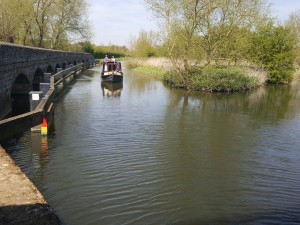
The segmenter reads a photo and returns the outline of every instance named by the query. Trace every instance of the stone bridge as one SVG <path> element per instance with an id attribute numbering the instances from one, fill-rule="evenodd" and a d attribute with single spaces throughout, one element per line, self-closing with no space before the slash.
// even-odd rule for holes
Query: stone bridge
<path id="1" fill-rule="evenodd" d="M 40 84 L 44 83 L 46 84 L 50 82 L 50 76 L 61 70 L 63 70 L 71 66 L 83 63 L 87 69 L 94 65 L 94 59 L 91 54 L 59 51 L 39 48 L 28 47 L 0 42 L 0 120 L 11 115 L 17 115 L 29 111 L 29 91 L 40 91 Z"/>

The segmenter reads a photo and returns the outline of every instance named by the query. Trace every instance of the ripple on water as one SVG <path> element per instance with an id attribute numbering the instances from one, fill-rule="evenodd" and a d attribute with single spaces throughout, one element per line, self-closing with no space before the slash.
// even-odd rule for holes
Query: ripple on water
<path id="1" fill-rule="evenodd" d="M 88 76 L 88 82 L 78 81 L 57 101 L 55 112 L 55 131 L 49 135 L 46 142 L 47 150 L 42 153 L 41 144 L 27 133 L 21 138 L 19 144 L 10 148 L 11 155 L 21 167 L 43 192 L 50 204 L 67 225 L 109 224 L 148 225 L 166 224 L 170 225 L 217 224 L 257 224 L 300 224 L 300 177 L 299 168 L 300 126 L 299 117 L 286 119 L 262 118 L 260 114 L 253 113 L 253 102 L 248 104 L 248 94 L 236 95 L 196 95 L 191 97 L 165 87 L 161 83 L 152 80 L 134 77 L 129 74 L 124 81 L 121 97 L 107 99 L 102 93 L 99 77 Z M 268 105 L 261 98 L 256 108 Z M 300 100 L 296 99 L 291 105 L 297 105 Z M 300 114 L 296 111 L 285 114 Z"/>

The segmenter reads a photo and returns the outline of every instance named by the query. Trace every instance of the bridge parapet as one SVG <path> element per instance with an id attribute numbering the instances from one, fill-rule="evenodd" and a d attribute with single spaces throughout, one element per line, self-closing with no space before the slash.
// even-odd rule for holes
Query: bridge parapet
<path id="1" fill-rule="evenodd" d="M 31 47 L 12 44 L 0 42 L 0 67 L 7 66 L 14 66 L 17 64 L 27 64 L 39 62 L 40 63 L 44 61 L 47 62 L 58 61 L 68 61 L 72 63 L 75 61 L 78 62 L 93 62 L 94 60 L 93 56 L 89 53 L 69 52 L 55 50 Z"/>
<path id="2" fill-rule="evenodd" d="M 54 74 L 61 68 L 63 71 L 73 65 L 84 64 L 85 69 L 93 66 L 95 62 L 93 56 L 87 53 L 71 52 L 52 50 L 47 49 L 30 47 L 6 43 L 0 42 L 0 116 L 0 120 L 6 117 L 12 110 L 12 103 L 14 100 L 14 96 L 22 94 L 27 95 L 31 91 L 39 91 L 40 83 L 49 83 L 49 75 Z"/>
<path id="3" fill-rule="evenodd" d="M 53 122 L 52 119 L 54 107 L 53 107 L 56 97 L 63 91 L 68 80 L 74 80 L 83 68 L 84 64 L 79 64 L 68 69 L 51 76 L 52 83 L 48 89 L 45 94 L 41 94 L 41 98 L 37 101 L 33 103 L 34 107 L 31 107 L 31 112 L 24 113 L 19 115 L 2 120 L 0 120 L 0 143 L 10 137 L 17 133 L 22 132 L 34 127 L 34 131 L 40 130 L 40 125 L 45 117 L 48 123 Z M 54 80 L 55 76 L 58 80 L 54 84 Z M 61 86 L 61 88 L 58 87 Z"/>

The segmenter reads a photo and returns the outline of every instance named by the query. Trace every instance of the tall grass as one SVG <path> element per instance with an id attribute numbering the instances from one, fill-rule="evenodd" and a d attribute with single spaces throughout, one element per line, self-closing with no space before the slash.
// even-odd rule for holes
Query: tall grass
<path id="1" fill-rule="evenodd" d="M 198 91 L 215 92 L 235 92 L 248 90 L 265 84 L 267 79 L 267 73 L 264 71 L 255 70 L 248 67 L 236 66 L 218 67 L 214 66 L 203 69 L 195 69 L 190 71 L 178 73 L 170 70 L 170 65 L 166 59 L 159 58 L 141 59 L 130 58 L 125 60 L 125 65 L 127 69 L 130 69 L 159 78 L 165 81 L 175 87 Z"/>
<path id="2" fill-rule="evenodd" d="M 131 69 L 132 70 L 138 66 L 139 66 L 139 64 L 137 60 L 130 58 L 126 58 L 125 62 L 125 66 L 127 69 Z"/>
<path id="3" fill-rule="evenodd" d="M 166 71 L 160 68 L 158 68 L 150 66 L 138 66 L 133 70 L 135 71 L 143 73 L 157 78 L 163 79 L 164 75 L 165 75 Z"/>
<path id="4" fill-rule="evenodd" d="M 140 58 L 140 60 L 129 58 L 131 59 L 126 59 L 125 63 L 125 67 L 128 69 L 134 70 L 134 71 L 142 73 L 158 78 L 163 79 L 164 75 L 165 75 L 166 71 L 164 68 L 151 65 L 152 64 L 144 63 Z"/>
<path id="5" fill-rule="evenodd" d="M 170 83 L 174 86 L 183 88 L 191 90 L 213 92 L 232 92 L 243 91 L 259 86 L 264 83 L 264 79 L 261 79 L 256 73 L 254 76 L 253 72 L 244 68 L 206 68 L 208 69 L 196 70 L 188 73 L 184 73 L 180 74 L 169 73 L 165 76 L 165 80 Z"/>

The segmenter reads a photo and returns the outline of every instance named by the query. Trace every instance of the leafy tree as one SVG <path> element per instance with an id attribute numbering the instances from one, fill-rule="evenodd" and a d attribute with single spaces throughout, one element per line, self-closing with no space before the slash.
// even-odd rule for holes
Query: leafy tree
<path id="1" fill-rule="evenodd" d="M 21 31 L 23 22 L 25 17 L 31 9 L 31 0 L 21 0 L 17 1 L 15 0 L 0 0 L 0 41 L 9 42 L 13 43 L 18 41 L 22 33 Z M 21 29 L 20 27 L 21 24 Z"/>
<path id="2" fill-rule="evenodd" d="M 289 19 L 286 21 L 285 26 L 289 27 L 294 34 L 297 38 L 296 53 L 296 61 L 300 66 L 300 10 L 297 10 L 289 15 Z"/>
<path id="3" fill-rule="evenodd" d="M 83 48 L 84 52 L 94 54 L 95 51 L 93 45 L 88 41 L 82 43 L 81 44 Z"/>
<path id="4" fill-rule="evenodd" d="M 216 50 L 214 54 L 215 56 L 215 60 L 217 63 L 220 59 L 222 62 L 226 62 L 231 65 L 232 61 L 235 65 L 239 60 L 243 60 L 247 57 L 248 49 L 249 49 L 251 33 L 249 29 L 236 27 L 237 28 L 234 28 L 232 32 L 223 39 L 223 44 L 219 46 Z M 220 31 L 220 28 L 216 29 Z M 224 28 L 225 31 L 228 28 Z"/>
<path id="5" fill-rule="evenodd" d="M 161 24 L 161 31 L 162 37 L 168 48 L 169 56 L 175 68 L 179 73 L 182 67 L 179 62 L 182 62 L 184 70 L 188 72 L 192 60 L 200 60 L 205 59 L 208 65 L 217 57 L 221 54 L 220 49 L 224 47 L 231 49 L 230 53 L 237 57 L 242 54 L 244 49 L 232 46 L 232 38 L 236 39 L 236 45 L 240 46 L 246 42 L 241 38 L 243 37 L 241 31 L 253 29 L 259 25 L 268 21 L 268 14 L 270 6 L 266 0 L 231 0 L 233 1 L 215 0 L 145 0 L 147 4 Z M 192 54 L 193 58 L 190 56 L 195 48 L 203 54 Z M 242 51 L 239 55 L 237 51 Z M 224 50 L 222 54 L 227 53 Z"/>
<path id="6" fill-rule="evenodd" d="M 87 0 L 6 0 L 0 0 L 0 40 L 12 42 L 19 44 L 65 50 L 72 48 L 71 42 L 77 41 L 88 40 L 91 35 L 87 12 L 89 6 Z"/>
<path id="7" fill-rule="evenodd" d="M 268 27 L 260 28 L 257 32 L 253 33 L 251 48 L 252 60 L 257 63 L 260 63 L 268 72 L 268 81 L 271 83 L 288 83 L 292 81 L 293 77 L 294 68 L 295 52 L 296 38 L 293 32 L 288 28 L 281 26 L 276 27 L 271 23 Z"/>
<path id="8" fill-rule="evenodd" d="M 89 40 L 91 36 L 90 27 L 87 14 L 88 6 L 89 6 L 86 1 L 78 0 L 67 1 L 65 0 L 57 0 L 53 8 L 55 12 L 55 16 L 50 18 L 50 27 L 49 36 L 51 40 L 51 48 L 56 49 L 61 48 L 60 44 L 61 40 L 68 40 L 72 42 L 84 39 Z"/>
<path id="9" fill-rule="evenodd" d="M 157 39 L 156 34 L 152 31 L 147 32 L 143 30 L 141 30 L 137 38 L 132 37 L 130 42 L 131 50 L 131 55 L 137 57 L 146 57 L 153 56 L 156 54 L 155 51 L 155 43 Z"/>

